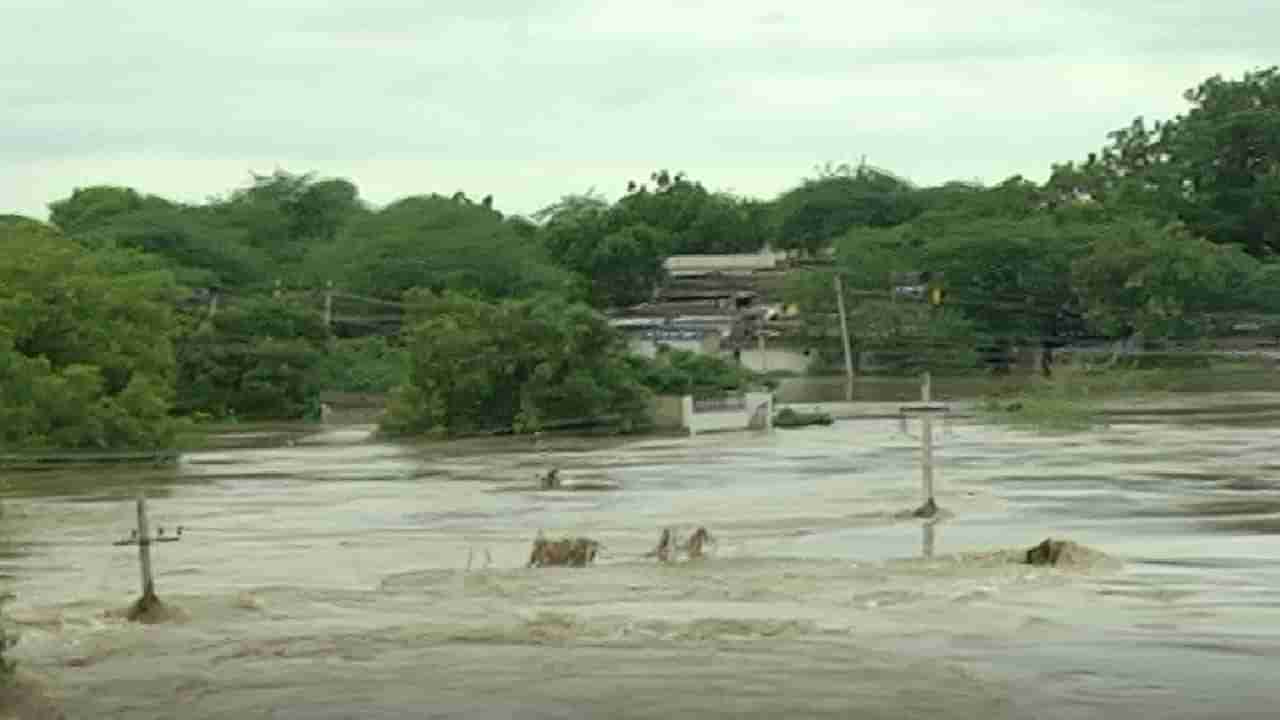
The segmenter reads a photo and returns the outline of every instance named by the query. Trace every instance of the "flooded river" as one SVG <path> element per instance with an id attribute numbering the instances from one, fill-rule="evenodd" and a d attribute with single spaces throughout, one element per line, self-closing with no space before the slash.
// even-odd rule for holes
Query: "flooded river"
<path id="1" fill-rule="evenodd" d="M 0 588 L 17 594 L 7 609 L 23 636 L 13 654 L 75 718 L 551 718 L 796 717 L 925 718 L 1275 718 L 1280 674 L 1280 393 L 1189 395 L 1119 417 L 1108 429 L 1057 438 L 956 421 L 939 437 L 939 504 L 952 515 L 932 527 L 899 515 L 919 504 L 918 442 L 888 420 L 854 420 L 816 429 L 606 443 L 554 438 L 539 451 L 520 441 L 417 446 L 377 443 L 362 428 L 320 430 L 290 445 L 192 453 L 174 467 L 6 475 Z M 137 627 L 103 615 L 137 596 L 137 550 L 110 544 L 129 534 L 137 486 L 148 491 L 153 525 L 185 526 L 183 540 L 155 547 L 158 593 L 191 616 L 183 623 Z M 536 531 L 596 537 L 605 548 L 594 568 L 524 569 Z M 642 556 L 668 524 L 706 525 L 720 540 L 712 558 L 663 567 Z M 1087 567 L 1047 569 L 1015 564 L 1004 550 L 1025 549 L 1048 536 L 1070 538 L 1106 553 L 1111 560 Z M 554 463 L 568 481 L 611 479 L 621 490 L 537 492 L 532 478 Z"/>

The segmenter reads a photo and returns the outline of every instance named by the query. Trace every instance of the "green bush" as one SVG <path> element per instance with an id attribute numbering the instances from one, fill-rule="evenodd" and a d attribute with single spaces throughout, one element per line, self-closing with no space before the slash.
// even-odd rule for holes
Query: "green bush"
<path id="1" fill-rule="evenodd" d="M 1056 370 L 1051 378 L 1038 378 L 1017 391 L 994 394 L 986 398 L 981 409 L 987 419 L 1015 426 L 1054 432 L 1085 431 L 1102 423 L 1104 402 L 1112 399 L 1144 393 L 1168 390 L 1177 384 L 1178 375 L 1160 370 L 1106 369 L 1065 366 Z"/>
<path id="2" fill-rule="evenodd" d="M 765 384 L 764 379 L 752 372 L 717 356 L 700 354 L 684 350 L 664 349 L 653 359 L 647 361 L 641 358 L 633 358 L 631 362 L 644 385 L 656 394 L 667 395 L 691 395 L 698 399 L 714 399 L 745 390 L 756 384 Z"/>
<path id="3" fill-rule="evenodd" d="M 447 435 L 493 431 L 529 432 L 564 424 L 615 423 L 625 430 L 646 422 L 650 395 L 637 378 L 623 338 L 610 327 L 604 317 L 586 306 L 551 297 L 491 303 L 455 294 L 414 293 L 415 321 L 408 340 L 409 364 L 408 382 L 393 395 L 382 426 L 386 431 L 401 434 L 429 433 Z"/>
<path id="4" fill-rule="evenodd" d="M 409 370 L 409 354 L 405 348 L 394 345 L 384 337 L 371 337 L 336 341 L 316 364 L 313 370 L 313 385 L 327 391 L 366 393 L 382 393 L 389 392 L 407 381 Z"/>
<path id="5" fill-rule="evenodd" d="M 39 223 L 0 224 L 0 446 L 27 449 L 111 449 L 168 446 L 175 430 L 169 418 L 174 362 L 171 338 L 177 327 L 171 308 L 176 293 L 172 276 L 138 253 L 115 251 L 90 252 Z"/>
<path id="6" fill-rule="evenodd" d="M 189 334 L 179 342 L 178 409 L 186 413 L 202 412 L 220 418 L 234 414 L 242 418 L 289 419 L 302 417 L 316 392 L 315 369 L 320 364 L 327 333 L 320 314 L 307 307 L 276 299 L 258 299 L 234 305 L 214 317 L 212 322 Z"/>

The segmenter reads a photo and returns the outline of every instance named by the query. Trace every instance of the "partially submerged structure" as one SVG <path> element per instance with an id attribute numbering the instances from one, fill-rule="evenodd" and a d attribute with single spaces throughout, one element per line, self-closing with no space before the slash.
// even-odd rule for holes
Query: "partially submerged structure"
<path id="1" fill-rule="evenodd" d="M 666 260 L 668 279 L 655 293 L 651 301 L 614 312 L 611 323 L 629 336 L 633 352 L 652 358 L 662 346 L 731 359 L 746 368 L 760 372 L 779 370 L 802 372 L 808 369 L 813 357 L 807 348 L 790 347 L 785 335 L 770 328 L 773 322 L 797 315 L 797 309 L 782 302 L 779 293 L 789 262 L 785 254 L 766 249 L 758 253 L 723 255 L 674 255 Z"/>
<path id="2" fill-rule="evenodd" d="M 700 559 L 705 555 L 705 546 L 718 544 L 716 540 L 705 527 L 699 527 L 686 537 L 676 528 L 668 527 L 663 529 L 656 547 L 644 556 L 649 557 L 656 557 L 660 562 L 668 563 L 677 561 L 682 553 L 690 560 Z"/>
<path id="3" fill-rule="evenodd" d="M 540 531 L 534 541 L 527 567 L 567 566 L 572 567 L 584 567 L 589 564 L 593 563 L 601 547 L 600 542 L 584 537 L 571 538 L 565 537 L 555 541 L 547 540 Z"/>

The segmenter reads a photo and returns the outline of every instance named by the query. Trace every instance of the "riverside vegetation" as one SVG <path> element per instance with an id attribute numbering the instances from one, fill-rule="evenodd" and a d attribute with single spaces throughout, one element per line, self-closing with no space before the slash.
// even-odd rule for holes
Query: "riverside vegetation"
<path id="1" fill-rule="evenodd" d="M 168 448 L 188 420 L 314 416 L 320 389 L 393 393 L 386 430 L 450 435 L 492 429 L 530 431 L 595 418 L 628 430 L 643 427 L 649 394 L 676 391 L 711 397 L 764 381 L 718 359 L 671 351 L 649 361 L 632 355 L 601 313 L 650 298 L 670 254 L 749 252 L 768 246 L 828 262 L 792 272 L 785 294 L 805 319 L 799 333 L 827 362 L 837 362 L 841 339 L 832 330 L 832 275 L 843 276 L 855 349 L 907 352 L 918 366 L 939 371 L 974 371 L 977 347 L 1083 336 L 1129 341 L 1127 347 L 1209 337 L 1250 316 L 1263 317 L 1263 332 L 1280 335 L 1267 319 L 1280 305 L 1280 70 L 1270 67 L 1233 79 L 1212 77 L 1187 93 L 1187 112 L 1154 125 L 1140 119 L 1111 134 L 1100 153 L 1055 167 L 1044 184 L 1014 177 L 992 187 L 957 182 L 923 188 L 874 167 L 827 166 L 774 199 L 754 199 L 714 191 L 683 174 L 658 171 L 614 200 L 574 194 L 528 218 L 501 214 L 491 196 L 425 194 L 372 208 L 349 180 L 277 172 L 205 203 L 180 203 L 127 187 L 87 186 L 51 203 L 49 221 L 0 215 L 0 449 Z M 1024 420 L 1108 390 L 1125 375 L 1091 373 L 1037 386 L 1022 402 Z M 398 329 L 325 322 L 316 294 L 328 286 L 386 307 Z M 889 301 L 886 291 L 897 273 L 925 269 L 945 276 L 948 295 L 943 305 Z M 215 313 L 191 292 L 215 287 L 227 303 Z"/>

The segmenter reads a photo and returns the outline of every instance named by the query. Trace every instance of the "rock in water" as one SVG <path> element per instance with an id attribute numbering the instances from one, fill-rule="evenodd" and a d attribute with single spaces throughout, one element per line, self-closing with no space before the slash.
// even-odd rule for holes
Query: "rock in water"
<path id="1" fill-rule="evenodd" d="M 1104 559 L 1105 555 L 1097 551 L 1068 540 L 1055 540 L 1047 537 L 1045 540 L 1025 552 L 1025 564 L 1037 566 L 1070 567 L 1085 567 L 1093 565 Z"/>

